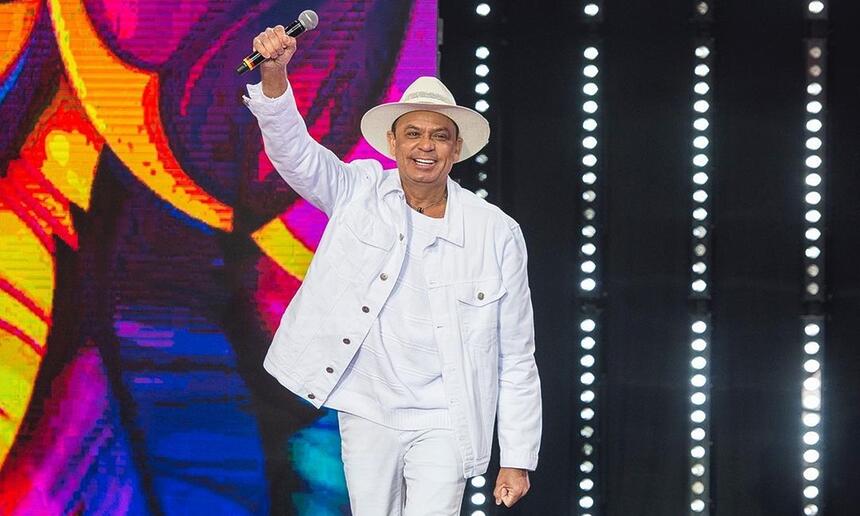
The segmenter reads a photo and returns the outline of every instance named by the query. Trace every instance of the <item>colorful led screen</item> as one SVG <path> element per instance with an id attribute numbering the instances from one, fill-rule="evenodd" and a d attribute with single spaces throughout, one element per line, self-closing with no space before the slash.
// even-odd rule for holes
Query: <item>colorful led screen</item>
<path id="1" fill-rule="evenodd" d="M 301 36 L 290 74 L 301 111 L 313 136 L 345 159 L 377 157 L 361 139 L 357 125 L 366 108 L 396 98 L 416 76 L 436 73 L 436 1 L 327 0 L 242 2 L 222 0 L 19 0 L 0 3 L 0 515 L 118 514 L 282 514 L 323 515 L 348 513 L 335 418 L 284 391 L 262 368 L 262 359 L 283 311 L 300 285 L 326 222 L 325 216 L 292 192 L 265 157 L 257 124 L 240 100 L 247 82 L 259 80 L 255 71 L 239 77 L 234 70 L 250 50 L 252 37 L 267 26 L 290 23 L 303 9 L 314 9 L 321 19 L 318 28 Z"/>

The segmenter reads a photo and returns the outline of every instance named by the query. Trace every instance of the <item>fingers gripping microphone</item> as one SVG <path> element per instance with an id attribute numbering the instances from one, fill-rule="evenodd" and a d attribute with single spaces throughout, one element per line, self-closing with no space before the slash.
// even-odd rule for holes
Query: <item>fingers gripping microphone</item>
<path id="1" fill-rule="evenodd" d="M 284 29 L 288 36 L 296 37 L 306 31 L 314 29 L 318 23 L 318 15 L 312 10 L 304 10 L 297 19 Z M 238 74 L 254 69 L 261 63 L 266 60 L 259 52 L 256 51 L 244 58 L 242 63 L 236 70 Z"/>

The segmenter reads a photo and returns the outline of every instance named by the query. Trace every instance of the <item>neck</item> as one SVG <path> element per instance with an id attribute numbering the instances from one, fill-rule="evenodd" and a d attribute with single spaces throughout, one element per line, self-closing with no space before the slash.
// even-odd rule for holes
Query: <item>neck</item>
<path id="1" fill-rule="evenodd" d="M 406 196 L 411 203 L 417 205 L 422 205 L 437 201 L 443 197 L 447 190 L 447 182 L 440 184 L 420 184 L 410 183 L 406 181 L 401 181 Z"/>

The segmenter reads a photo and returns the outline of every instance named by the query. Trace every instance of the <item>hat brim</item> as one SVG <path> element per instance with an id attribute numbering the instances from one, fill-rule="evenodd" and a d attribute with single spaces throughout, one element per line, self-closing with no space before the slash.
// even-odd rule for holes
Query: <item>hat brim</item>
<path id="1" fill-rule="evenodd" d="M 427 111 L 436 112 L 448 117 L 456 124 L 459 130 L 459 136 L 463 142 L 458 162 L 463 161 L 477 154 L 488 142 L 490 131 L 489 122 L 478 112 L 462 106 L 442 105 L 423 103 L 410 103 L 394 102 L 380 105 L 370 109 L 363 115 L 360 126 L 363 136 L 374 149 L 393 160 L 394 156 L 390 153 L 387 135 L 394 121 L 404 114 L 415 111 Z"/>

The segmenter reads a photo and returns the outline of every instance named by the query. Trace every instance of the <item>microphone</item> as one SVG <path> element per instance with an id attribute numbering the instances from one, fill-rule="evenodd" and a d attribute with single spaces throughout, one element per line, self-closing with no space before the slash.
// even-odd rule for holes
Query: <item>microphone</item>
<path id="1" fill-rule="evenodd" d="M 293 21 L 290 25 L 285 28 L 287 36 L 296 37 L 306 31 L 316 28 L 318 21 L 318 15 L 312 10 L 305 10 L 299 15 L 297 20 Z M 238 74 L 242 74 L 257 67 L 261 63 L 266 60 L 259 52 L 256 51 L 246 57 L 236 71 Z"/>

